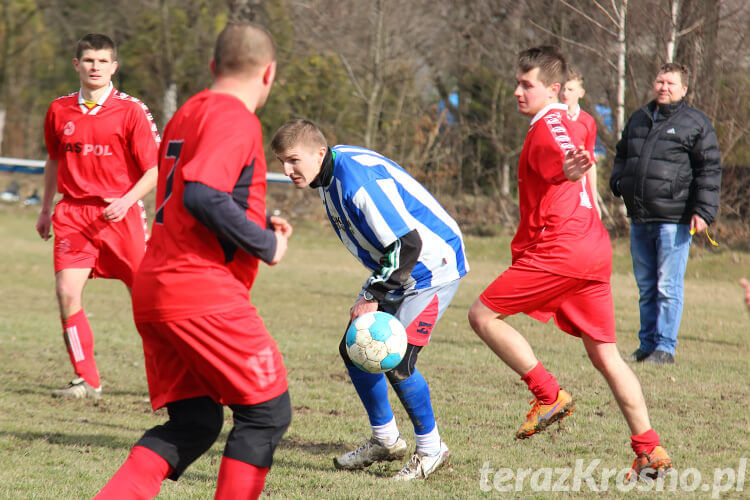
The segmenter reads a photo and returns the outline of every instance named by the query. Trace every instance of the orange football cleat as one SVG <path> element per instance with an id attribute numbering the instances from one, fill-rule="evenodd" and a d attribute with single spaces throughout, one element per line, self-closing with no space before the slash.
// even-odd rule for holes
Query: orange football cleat
<path id="1" fill-rule="evenodd" d="M 633 463 L 631 470 L 625 478 L 629 481 L 634 476 L 637 480 L 642 475 L 649 478 L 654 479 L 672 468 L 672 462 L 666 450 L 660 446 L 656 446 L 651 453 L 642 453 L 637 456 Z"/>
<path id="2" fill-rule="evenodd" d="M 531 400 L 532 408 L 527 414 L 526 421 L 518 430 L 516 434 L 516 439 L 524 439 L 542 431 L 551 424 L 562 419 L 572 413 L 575 406 L 571 395 L 564 390 L 560 389 L 558 393 L 557 398 L 552 404 L 546 405 L 542 404 L 539 400 Z"/>

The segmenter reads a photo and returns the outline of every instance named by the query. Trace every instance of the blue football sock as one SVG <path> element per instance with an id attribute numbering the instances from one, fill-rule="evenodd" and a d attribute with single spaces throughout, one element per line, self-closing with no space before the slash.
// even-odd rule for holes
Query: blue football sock
<path id="1" fill-rule="evenodd" d="M 367 412 L 371 426 L 380 426 L 389 423 L 394 417 L 388 398 L 386 377 L 382 374 L 373 374 L 365 372 L 354 366 L 347 366 L 350 378 Z"/>
<path id="2" fill-rule="evenodd" d="M 435 428 L 435 420 L 431 404 L 429 388 L 423 376 L 415 369 L 411 376 L 404 380 L 393 384 L 392 385 L 399 398 L 406 410 L 414 426 L 415 434 L 422 435 L 429 433 Z"/>

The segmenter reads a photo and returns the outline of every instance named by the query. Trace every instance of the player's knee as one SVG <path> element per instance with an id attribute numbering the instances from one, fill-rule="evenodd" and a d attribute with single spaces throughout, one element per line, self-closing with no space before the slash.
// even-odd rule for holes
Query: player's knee
<path id="1" fill-rule="evenodd" d="M 173 402 L 167 405 L 169 420 L 163 425 L 157 426 L 147 431 L 137 444 L 150 449 L 158 454 L 168 462 L 173 470 L 170 479 L 177 479 L 188 466 L 212 446 L 219 436 L 223 423 L 223 407 L 206 396 Z"/>
<path id="2" fill-rule="evenodd" d="M 80 309 L 81 303 L 81 290 L 79 290 L 75 287 L 64 281 L 61 280 L 56 283 L 56 294 L 60 310 L 65 318 L 71 314 L 67 314 L 74 309 Z"/>
<path id="3" fill-rule="evenodd" d="M 480 336 L 485 320 L 485 311 L 486 307 L 477 299 L 473 304 L 469 310 L 468 314 L 468 318 L 470 325 L 475 332 Z"/>
<path id="4" fill-rule="evenodd" d="M 411 344 L 407 344 L 407 349 L 403 359 L 400 364 L 390 371 L 386 372 L 386 374 L 391 384 L 395 384 L 407 379 L 414 373 L 417 360 L 418 354 L 422 346 L 418 346 Z"/>
<path id="5" fill-rule="evenodd" d="M 233 412 L 234 426 L 227 439 L 224 455 L 230 458 L 260 467 L 271 467 L 273 460 L 273 455 L 276 448 L 291 421 L 291 406 L 289 392 L 285 393 L 268 401 L 254 405 L 231 405 Z"/>
<path id="6" fill-rule="evenodd" d="M 493 322 L 497 321 L 502 322 L 506 315 L 499 314 L 487 307 L 481 300 L 477 299 L 470 308 L 468 314 L 468 318 L 470 325 L 474 331 L 479 337 L 484 339 L 491 327 Z"/>

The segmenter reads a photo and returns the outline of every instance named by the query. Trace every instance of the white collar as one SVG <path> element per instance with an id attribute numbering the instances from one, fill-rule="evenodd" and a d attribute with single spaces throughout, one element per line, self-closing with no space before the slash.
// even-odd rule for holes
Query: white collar
<path id="1" fill-rule="evenodd" d="M 78 98 L 78 103 L 81 110 L 84 114 L 88 114 L 95 115 L 113 91 L 114 88 L 112 82 L 110 81 L 107 91 L 100 97 L 93 108 L 89 109 L 85 104 L 85 100 L 82 95 L 82 89 L 79 89 Z"/>
<path id="2" fill-rule="evenodd" d="M 570 107 L 568 107 L 568 117 L 572 120 L 576 122 L 580 114 L 581 110 L 580 104 L 576 109 L 574 113 L 570 113 Z"/>
<path id="3" fill-rule="evenodd" d="M 541 110 L 533 117 L 529 126 L 533 126 L 534 124 L 551 110 L 555 110 L 554 109 L 563 111 L 567 113 L 567 105 L 560 103 L 551 103 L 546 106 Z"/>

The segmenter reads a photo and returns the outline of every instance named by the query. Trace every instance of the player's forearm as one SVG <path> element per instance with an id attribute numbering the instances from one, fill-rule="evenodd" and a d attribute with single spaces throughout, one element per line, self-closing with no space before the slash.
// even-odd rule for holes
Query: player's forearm
<path id="1" fill-rule="evenodd" d="M 158 175 L 158 168 L 155 166 L 144 172 L 142 176 L 124 197 L 129 201 L 129 205 L 132 205 L 142 198 L 156 186 Z"/>
<path id="2" fill-rule="evenodd" d="M 44 182 L 44 191 L 42 199 L 42 211 L 51 212 L 52 205 L 57 189 L 57 178 L 58 160 L 48 158 L 45 163 Z"/>
<path id="3" fill-rule="evenodd" d="M 378 300 L 382 300 L 387 292 L 400 289 L 408 282 L 421 253 L 422 241 L 416 228 L 400 238 L 387 248 L 381 262 L 382 267 L 373 272 L 366 287 Z"/>
<path id="4" fill-rule="evenodd" d="M 272 262 L 275 254 L 277 242 L 273 230 L 263 229 L 254 222 L 248 219 L 243 208 L 234 201 L 229 193 L 217 190 L 198 182 L 186 182 L 183 197 L 183 204 L 188 212 L 211 231 L 252 255 L 268 263 Z"/>

